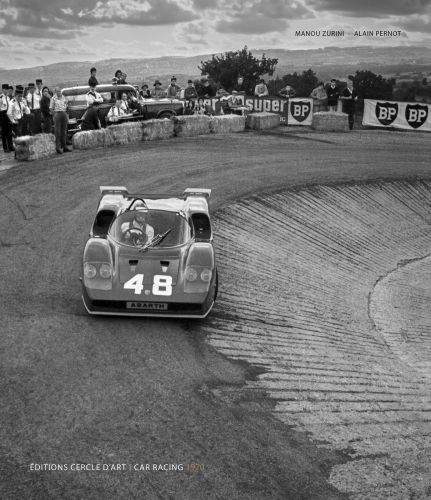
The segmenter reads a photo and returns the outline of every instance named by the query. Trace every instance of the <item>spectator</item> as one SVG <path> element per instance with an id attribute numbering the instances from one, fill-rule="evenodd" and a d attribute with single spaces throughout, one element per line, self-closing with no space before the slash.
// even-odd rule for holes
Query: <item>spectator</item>
<path id="1" fill-rule="evenodd" d="M 153 83 L 154 88 L 151 93 L 151 96 L 154 98 L 161 98 L 165 97 L 165 93 L 161 86 L 162 85 L 160 81 L 156 79 L 154 85 Z"/>
<path id="2" fill-rule="evenodd" d="M 186 103 L 184 111 L 185 116 L 186 115 L 192 115 L 194 114 L 195 102 L 194 100 L 187 100 Z"/>
<path id="3" fill-rule="evenodd" d="M 41 96 L 38 94 L 36 94 L 36 88 L 34 83 L 28 83 L 28 92 L 26 98 L 27 104 L 30 110 L 30 114 L 26 116 L 28 117 L 27 128 L 29 135 L 34 135 L 41 132 L 41 125 L 40 102 Z"/>
<path id="4" fill-rule="evenodd" d="M 91 106 L 95 104 L 99 104 L 103 103 L 103 98 L 100 93 L 99 94 L 96 90 L 96 85 L 91 84 L 93 85 L 90 85 L 90 90 L 86 95 L 87 106 Z"/>
<path id="5" fill-rule="evenodd" d="M 12 128 L 7 113 L 10 105 L 11 99 L 10 84 L 2 84 L 2 91 L 0 95 L 0 124 L 2 137 L 2 141 L 3 149 L 5 153 L 11 152 L 15 150 L 13 145 L 12 136 Z"/>
<path id="6" fill-rule="evenodd" d="M 69 152 L 66 145 L 67 141 L 68 117 L 67 112 L 68 102 L 66 97 L 62 93 L 60 87 L 55 87 L 53 97 L 50 103 L 50 109 L 53 113 L 54 117 L 54 129 L 56 144 L 56 150 L 58 154 L 62 154 L 64 152 Z"/>
<path id="7" fill-rule="evenodd" d="M 187 86 L 184 91 L 184 99 L 187 101 L 194 100 L 192 99 L 197 99 L 198 95 L 195 87 L 192 80 L 188 80 Z"/>
<path id="8" fill-rule="evenodd" d="M 246 87 L 244 83 L 244 77 L 241 75 L 239 75 L 236 83 L 233 87 L 232 90 L 234 90 L 239 94 L 245 94 L 246 92 Z"/>
<path id="9" fill-rule="evenodd" d="M 238 99 L 238 92 L 234 90 L 233 90 L 231 95 L 227 100 L 227 109 L 232 113 L 238 114 L 245 115 L 248 110 L 249 109 L 245 106 L 244 106 L 240 99 Z"/>
<path id="10" fill-rule="evenodd" d="M 121 107 L 125 114 L 131 113 L 132 110 L 131 109 L 128 101 L 128 97 L 126 92 L 123 92 L 121 95 Z"/>
<path id="11" fill-rule="evenodd" d="M 24 90 L 22 86 L 16 85 L 15 96 L 10 102 L 8 110 L 7 115 L 12 125 L 12 130 L 16 137 L 23 135 L 24 129 L 24 117 L 30 114 L 30 109 L 29 109 L 26 101 L 23 97 Z"/>
<path id="12" fill-rule="evenodd" d="M 146 99 L 151 98 L 151 93 L 149 88 L 147 84 L 144 83 L 140 92 L 140 95 L 142 99 Z"/>
<path id="13" fill-rule="evenodd" d="M 97 68 L 93 67 L 90 69 L 90 77 L 88 81 L 88 83 L 89 87 L 94 86 L 94 87 L 98 85 L 99 83 L 96 77 Z"/>
<path id="14" fill-rule="evenodd" d="M 336 112 L 337 110 L 338 101 L 340 94 L 338 87 L 336 85 L 336 80 L 331 78 L 330 85 L 326 90 L 328 101 L 328 105 L 329 111 L 333 111 Z"/>
<path id="15" fill-rule="evenodd" d="M 223 88 L 221 88 L 216 91 L 216 98 L 228 97 L 229 95 L 229 93 Z"/>
<path id="16" fill-rule="evenodd" d="M 291 86 L 290 85 L 286 85 L 286 86 L 279 90 L 278 94 L 280 97 L 287 98 L 291 98 L 295 97 L 296 93 L 295 89 Z"/>
<path id="17" fill-rule="evenodd" d="M 255 85 L 254 95 L 258 97 L 264 97 L 269 95 L 268 89 L 265 83 L 265 80 L 262 78 L 256 86 Z"/>
<path id="18" fill-rule="evenodd" d="M 340 98 L 343 100 L 343 111 L 348 114 L 349 129 L 352 130 L 354 124 L 355 104 L 358 98 L 357 92 L 353 86 L 353 81 L 349 79 L 347 83 L 347 87 L 344 90 Z"/>
<path id="19" fill-rule="evenodd" d="M 216 91 L 214 87 L 208 78 L 203 79 L 203 86 L 200 93 L 199 97 L 210 98 L 214 98 L 216 95 Z"/>
<path id="20" fill-rule="evenodd" d="M 177 85 L 175 76 L 174 75 L 171 79 L 171 82 L 166 91 L 166 94 L 168 98 L 175 98 L 177 94 L 181 89 L 181 87 Z"/>
<path id="21" fill-rule="evenodd" d="M 113 80 L 112 80 L 114 84 L 118 84 L 118 85 L 127 83 L 126 80 L 127 76 L 126 74 L 121 71 L 123 70 L 118 69 L 115 73 Z"/>
<path id="22" fill-rule="evenodd" d="M 52 114 L 50 109 L 50 105 L 51 99 L 48 86 L 42 89 L 42 97 L 40 101 L 40 105 L 42 121 L 42 131 L 45 133 L 52 133 L 52 128 L 53 124 L 52 119 Z"/>
<path id="23" fill-rule="evenodd" d="M 111 107 L 109 111 L 107 116 L 108 120 L 108 122 L 113 123 L 120 121 L 120 117 L 127 115 L 122 106 L 123 104 L 123 100 L 121 99 L 117 99 L 115 105 Z"/>
<path id="24" fill-rule="evenodd" d="M 313 112 L 326 111 L 327 107 L 327 94 L 324 88 L 324 82 L 319 82 L 316 88 L 313 89 L 310 95 L 311 98 L 313 98 Z"/>
<path id="25" fill-rule="evenodd" d="M 100 129 L 101 125 L 98 112 L 98 106 L 89 106 L 86 111 L 82 117 L 81 128 L 82 131 L 89 130 L 93 130 Z"/>

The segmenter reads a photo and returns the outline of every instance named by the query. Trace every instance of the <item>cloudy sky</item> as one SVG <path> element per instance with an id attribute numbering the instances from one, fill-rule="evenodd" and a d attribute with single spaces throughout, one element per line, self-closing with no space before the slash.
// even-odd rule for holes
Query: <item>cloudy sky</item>
<path id="1" fill-rule="evenodd" d="M 9 68 L 28 67 L 62 61 L 92 61 L 117 57 L 147 57 L 169 55 L 186 55 L 221 52 L 239 49 L 246 45 L 250 48 L 278 48 L 295 49 L 316 48 L 333 45 L 419 45 L 431 47 L 431 0 L 104 0 L 0 0 L 0 67 Z M 343 38 L 295 36 L 297 30 L 332 30 L 345 30 Z M 354 37 L 354 31 L 401 30 L 400 36 L 384 37 Z"/>

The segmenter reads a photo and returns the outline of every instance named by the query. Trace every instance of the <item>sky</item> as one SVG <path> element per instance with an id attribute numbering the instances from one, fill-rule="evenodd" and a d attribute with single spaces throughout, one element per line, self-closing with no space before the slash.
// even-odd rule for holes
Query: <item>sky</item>
<path id="1" fill-rule="evenodd" d="M 376 46 L 418 45 L 431 47 L 431 0 L 104 0 L 0 0 L 0 68 L 8 69 L 39 66 L 57 62 L 74 61 L 94 61 L 113 58 L 138 58 L 186 55 L 209 54 L 241 49 L 246 45 L 250 49 L 308 49 L 335 46 L 371 45 Z M 344 36 L 325 36 L 324 31 L 344 31 Z M 391 35 L 376 35 L 376 31 L 393 31 Z M 297 33 L 314 30 L 314 35 L 301 35 Z M 373 33 L 366 36 L 364 31 Z"/>

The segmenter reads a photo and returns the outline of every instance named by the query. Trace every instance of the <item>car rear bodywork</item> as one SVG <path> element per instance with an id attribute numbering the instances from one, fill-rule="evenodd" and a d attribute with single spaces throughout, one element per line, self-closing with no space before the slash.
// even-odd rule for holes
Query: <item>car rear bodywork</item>
<path id="1" fill-rule="evenodd" d="M 93 225 L 83 253 L 82 272 L 83 301 L 88 312 L 94 314 L 169 317 L 203 318 L 210 312 L 217 295 L 217 273 L 208 205 L 210 190 L 187 189 L 181 197 L 129 194 L 124 187 L 102 187 L 102 193 Z M 145 242 L 138 240 L 124 240 L 124 233 L 131 233 L 135 238 L 135 227 L 131 226 L 138 210 L 134 206 L 138 203 L 149 225 L 154 229 L 154 235 Z M 130 229 L 123 230 L 128 223 Z"/>

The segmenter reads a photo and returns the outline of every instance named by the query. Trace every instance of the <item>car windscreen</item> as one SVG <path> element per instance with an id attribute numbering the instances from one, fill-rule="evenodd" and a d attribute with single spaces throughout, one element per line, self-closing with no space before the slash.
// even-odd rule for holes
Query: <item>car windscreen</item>
<path id="1" fill-rule="evenodd" d="M 155 242 L 158 235 L 164 237 L 155 245 L 158 247 L 171 247 L 185 244 L 192 237 L 191 228 L 187 220 L 177 212 L 166 211 L 162 210 L 131 210 L 123 213 L 116 218 L 109 229 L 109 234 L 115 241 L 124 245 L 133 246 L 142 246 L 151 243 L 152 237 Z"/>

